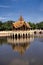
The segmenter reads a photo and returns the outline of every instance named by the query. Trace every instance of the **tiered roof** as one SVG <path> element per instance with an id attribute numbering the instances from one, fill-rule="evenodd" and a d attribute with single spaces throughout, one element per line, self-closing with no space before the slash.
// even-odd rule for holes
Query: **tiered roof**
<path id="1" fill-rule="evenodd" d="M 22 27 L 24 25 L 28 27 L 29 29 L 30 27 L 30 25 L 26 22 L 24 20 L 21 15 L 19 19 L 17 22 L 13 23 L 13 26 L 16 28 Z"/>

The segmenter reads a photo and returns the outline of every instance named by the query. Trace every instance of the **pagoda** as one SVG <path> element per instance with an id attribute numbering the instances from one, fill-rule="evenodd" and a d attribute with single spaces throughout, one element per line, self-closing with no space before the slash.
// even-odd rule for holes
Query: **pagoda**
<path id="1" fill-rule="evenodd" d="M 20 16 L 19 20 L 14 23 L 13 24 L 13 30 L 30 30 L 31 28 L 29 24 L 30 23 L 25 22 L 22 16 Z"/>

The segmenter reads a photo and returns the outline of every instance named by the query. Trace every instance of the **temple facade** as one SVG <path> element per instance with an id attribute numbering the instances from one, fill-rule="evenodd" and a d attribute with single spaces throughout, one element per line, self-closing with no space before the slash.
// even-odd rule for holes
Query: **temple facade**
<path id="1" fill-rule="evenodd" d="M 30 30 L 31 28 L 29 24 L 30 23 L 25 22 L 22 16 L 20 16 L 19 20 L 14 23 L 13 24 L 13 30 Z"/>

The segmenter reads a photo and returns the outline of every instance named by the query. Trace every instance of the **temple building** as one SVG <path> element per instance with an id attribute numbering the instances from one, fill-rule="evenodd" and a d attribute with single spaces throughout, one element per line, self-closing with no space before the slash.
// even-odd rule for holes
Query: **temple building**
<path id="1" fill-rule="evenodd" d="M 21 15 L 19 19 L 17 22 L 13 23 L 13 30 L 30 30 L 31 28 L 29 24 L 30 23 L 25 22 L 23 18 L 22 17 Z"/>

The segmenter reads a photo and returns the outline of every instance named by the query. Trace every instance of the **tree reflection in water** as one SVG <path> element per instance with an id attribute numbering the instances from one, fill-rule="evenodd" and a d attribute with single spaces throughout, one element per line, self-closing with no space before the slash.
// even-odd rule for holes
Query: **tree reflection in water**
<path id="1" fill-rule="evenodd" d="M 7 40 L 7 37 L 0 37 L 0 45 L 5 44 L 6 44 Z"/>

